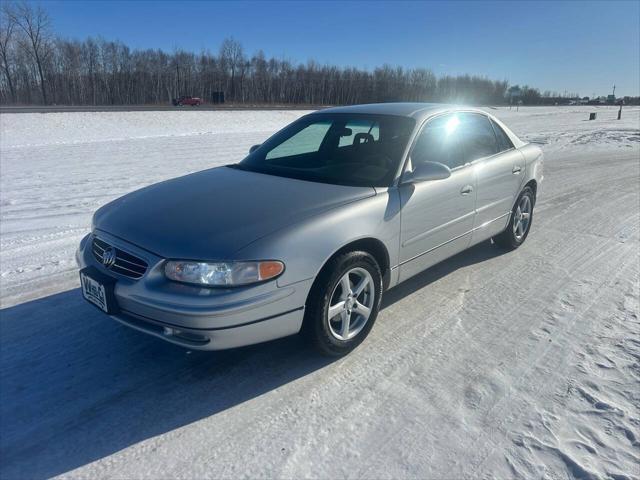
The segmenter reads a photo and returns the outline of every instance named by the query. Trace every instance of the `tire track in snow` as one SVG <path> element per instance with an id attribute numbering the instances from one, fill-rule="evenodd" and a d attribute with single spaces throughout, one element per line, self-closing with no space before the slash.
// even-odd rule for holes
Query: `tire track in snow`
<path id="1" fill-rule="evenodd" d="M 211 356 L 186 353 L 104 321 L 91 308 L 64 296 L 45 303 L 26 303 L 19 318 L 11 312 L 3 325 L 3 364 L 9 366 L 0 375 L 3 391 L 12 393 L 0 405 L 4 425 L 2 477 L 65 475 L 69 477 L 372 477 L 491 477 L 538 476 L 569 477 L 585 471 L 604 477 L 633 469 L 636 417 L 631 415 L 638 378 L 637 310 L 638 213 L 619 205 L 638 205 L 638 152 L 606 147 L 606 155 L 587 149 L 550 152 L 531 234 L 520 250 L 502 255 L 485 243 L 388 292 L 383 310 L 369 340 L 347 358 L 328 364 L 290 340 Z M 201 148 L 185 151 L 185 164 L 169 165 L 161 155 L 164 146 L 171 155 L 185 145 L 160 139 L 149 157 L 138 151 L 154 145 L 152 140 L 132 141 L 112 149 L 114 165 L 122 169 L 131 155 L 146 159 L 132 168 L 158 161 L 157 170 L 143 180 L 154 182 L 159 172 L 196 167 L 209 153 L 205 134 Z M 28 282 L 35 291 L 55 291 L 76 281 L 59 280 L 60 272 Z M 55 331 L 55 336 L 37 335 L 23 328 L 37 324 Z M 108 194 L 109 183 L 92 177 L 89 184 Z M 110 158 L 105 151 L 91 161 L 90 172 Z M 85 146 L 74 149 L 72 164 L 91 151 Z M 38 189 L 24 183 L 21 191 L 36 201 Z M 35 322 L 43 313 L 37 305 L 47 305 L 47 322 Z M 222 156 L 240 153 L 221 145 Z M 35 163 L 46 164 L 46 149 Z M 251 143 L 248 135 L 236 141 Z"/>

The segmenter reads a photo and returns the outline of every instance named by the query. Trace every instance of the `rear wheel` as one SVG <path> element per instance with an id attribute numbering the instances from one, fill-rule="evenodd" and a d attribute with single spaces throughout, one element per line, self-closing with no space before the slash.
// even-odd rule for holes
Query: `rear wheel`
<path id="1" fill-rule="evenodd" d="M 533 218 L 534 196 L 533 190 L 529 187 L 525 187 L 518 198 L 512 210 L 507 228 L 499 235 L 493 238 L 495 243 L 507 249 L 516 249 L 525 241 L 529 233 Z"/>
<path id="2" fill-rule="evenodd" d="M 323 270 L 314 284 L 307 303 L 305 315 L 305 330 L 318 350 L 325 355 L 334 356 L 345 355 L 358 346 L 367 336 L 374 324 L 378 314 L 382 290 L 382 278 L 379 266 L 373 257 L 365 252 L 357 251 L 343 254 L 332 260 Z"/>

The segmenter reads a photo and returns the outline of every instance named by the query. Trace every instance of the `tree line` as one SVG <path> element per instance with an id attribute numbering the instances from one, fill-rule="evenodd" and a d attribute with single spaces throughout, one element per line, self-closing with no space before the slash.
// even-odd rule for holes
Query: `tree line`
<path id="1" fill-rule="evenodd" d="M 48 14 L 40 5 L 4 2 L 0 12 L 0 57 L 2 72 L 0 79 L 0 104 L 116 105 L 137 104 L 165 104 L 182 95 L 199 96 L 206 102 L 212 101 L 218 92 L 224 92 L 226 102 L 242 104 L 292 104 L 329 105 L 397 101 L 425 101 L 482 104 L 503 104 L 509 102 L 509 83 L 472 75 L 446 75 L 438 77 L 427 68 L 408 69 L 384 65 L 371 71 L 356 68 L 321 65 L 313 61 L 302 64 L 267 56 L 261 51 L 248 56 L 240 42 L 232 38 L 225 39 L 215 53 L 208 51 L 197 53 L 180 50 L 168 53 L 158 49 L 133 50 L 121 42 L 89 37 L 84 41 L 64 39 L 54 34 Z M 540 103 L 541 94 L 536 88 L 524 87 L 526 103 Z"/>

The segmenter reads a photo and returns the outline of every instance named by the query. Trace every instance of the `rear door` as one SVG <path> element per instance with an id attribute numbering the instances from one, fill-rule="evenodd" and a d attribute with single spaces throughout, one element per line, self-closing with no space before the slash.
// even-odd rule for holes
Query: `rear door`
<path id="1" fill-rule="evenodd" d="M 470 243 L 473 224 L 475 204 L 475 174 L 471 165 L 466 164 L 460 140 L 460 121 L 457 114 L 446 114 L 430 120 L 419 135 L 411 152 L 409 170 L 420 162 L 429 161 L 443 163 L 451 169 L 451 175 L 448 179 L 401 184 L 399 188 L 401 200 L 401 235 L 399 280 L 402 281 L 438 262 L 466 248 Z"/>
<path id="2" fill-rule="evenodd" d="M 475 171 L 477 184 L 476 207 L 473 242 L 484 240 L 503 230 L 519 188 L 524 168 L 522 155 L 516 150 L 504 132 L 485 115 L 480 113 L 465 113 L 460 115 L 466 161 L 472 164 Z"/>

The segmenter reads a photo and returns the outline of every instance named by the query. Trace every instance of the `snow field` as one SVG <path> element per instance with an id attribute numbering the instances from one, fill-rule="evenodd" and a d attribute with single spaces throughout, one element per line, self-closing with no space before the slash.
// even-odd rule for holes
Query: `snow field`
<path id="1" fill-rule="evenodd" d="M 49 477 L 188 478 L 577 478 L 640 478 L 640 335 L 640 108 L 625 108 L 622 121 L 615 120 L 618 109 L 606 107 L 543 107 L 491 110 L 525 140 L 542 142 L 545 153 L 545 181 L 540 190 L 531 233 L 522 248 L 505 254 L 487 241 L 384 293 L 383 308 L 367 341 L 346 358 L 334 362 L 315 356 L 296 338 L 224 353 L 190 352 L 113 323 L 79 297 L 73 253 L 80 238 L 88 231 L 92 211 L 106 202 L 136 188 L 185 173 L 240 160 L 251 146 L 305 112 L 187 112 L 16 114 L 0 115 L 0 300 L 0 396 L 0 478 L 13 479 Z M 587 121 L 589 111 L 598 111 L 597 121 Z"/>

